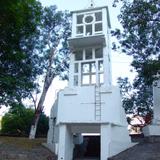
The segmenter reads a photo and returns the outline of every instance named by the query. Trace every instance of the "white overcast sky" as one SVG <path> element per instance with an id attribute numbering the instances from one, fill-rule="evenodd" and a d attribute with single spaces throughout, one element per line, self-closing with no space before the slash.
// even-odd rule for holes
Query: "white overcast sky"
<path id="1" fill-rule="evenodd" d="M 128 76 L 131 80 L 134 78 L 135 74 L 130 72 L 131 68 L 130 66 L 131 58 L 123 54 L 116 53 L 113 51 L 111 52 L 112 56 L 112 74 L 113 84 L 116 85 L 117 78 L 120 77 L 124 77 Z M 44 6 L 57 5 L 58 9 L 61 10 L 67 10 L 71 11 L 76 10 L 87 8 L 90 4 L 91 0 L 39 0 L 42 4 Z M 59 89 L 63 89 L 67 84 L 67 82 L 64 82 L 60 81 L 56 78 L 53 82 L 52 85 L 49 90 L 44 106 L 45 106 L 44 110 L 47 115 L 51 114 L 50 113 L 50 109 L 54 102 L 55 97 L 56 93 Z M 109 8 L 109 10 L 110 16 L 112 29 L 121 27 L 117 19 L 117 15 L 119 14 L 119 8 L 113 8 L 112 5 L 112 0 L 94 0 L 95 6 L 106 6 L 106 4 Z M 4 110 L 0 109 L 0 116 Z M 112 37 L 111 41 L 115 40 Z"/>

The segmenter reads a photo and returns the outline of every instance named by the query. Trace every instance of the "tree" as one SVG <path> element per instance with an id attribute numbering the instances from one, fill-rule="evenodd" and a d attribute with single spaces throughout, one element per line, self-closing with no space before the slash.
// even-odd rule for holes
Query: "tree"
<path id="1" fill-rule="evenodd" d="M 29 134 L 30 128 L 31 123 L 34 115 L 34 110 L 26 107 L 22 105 L 24 104 L 14 103 L 9 110 L 9 112 L 4 115 L 2 119 L 2 126 L 1 133 L 5 135 L 20 136 L 26 136 Z M 42 136 L 47 135 L 48 127 L 48 117 L 47 117 L 43 114 L 41 118 L 40 117 L 40 121 L 37 132 L 38 132 L 38 135 Z"/>
<path id="2" fill-rule="evenodd" d="M 38 64 L 40 63 L 39 55 L 35 52 L 35 48 L 37 43 L 37 38 L 39 34 L 37 25 L 38 26 L 40 22 L 41 10 L 41 5 L 38 1 L 34 0 L 1 0 L 0 3 L 0 36 L 0 94 L 0 105 L 11 105 L 16 102 L 21 102 L 23 98 L 27 98 L 36 86 L 35 80 L 37 76 L 42 72 Z"/>
<path id="3" fill-rule="evenodd" d="M 40 40 L 41 48 L 42 46 L 41 51 L 45 60 L 44 67 L 44 73 L 45 73 L 44 77 L 44 82 L 42 92 L 37 106 L 35 106 L 36 110 L 35 111 L 35 116 L 31 127 L 29 139 L 34 139 L 36 134 L 37 126 L 40 116 L 44 106 L 43 105 L 48 90 L 54 78 L 59 75 L 60 76 L 65 79 L 67 75 L 66 75 L 69 64 L 69 54 L 70 52 L 68 46 L 67 39 L 70 35 L 71 32 L 70 27 L 70 20 L 69 13 L 67 12 L 57 11 L 57 10 L 56 6 L 52 6 L 50 7 L 44 8 L 43 12 L 42 21 L 42 25 L 40 30 L 41 32 Z"/>
<path id="4" fill-rule="evenodd" d="M 159 0 L 144 0 L 140 1 L 138 0 L 134 0 L 130 2 L 123 0 L 123 5 L 121 9 L 121 13 L 118 17 L 121 24 L 123 28 L 122 32 L 118 29 L 112 33 L 118 39 L 123 52 L 129 55 L 133 56 L 133 60 L 132 64 L 131 64 L 138 73 L 138 75 L 136 80 L 137 82 L 140 78 L 145 84 L 152 84 L 152 82 L 156 79 L 154 78 L 159 78 L 160 72 L 160 22 L 159 24 L 160 18 L 160 7 Z M 157 75 L 159 77 L 154 77 Z"/>
<path id="5" fill-rule="evenodd" d="M 123 107 L 125 110 L 126 114 L 131 114 L 131 113 L 135 115 L 145 116 L 148 115 L 152 115 L 153 97 L 152 88 L 147 86 L 142 86 L 144 87 L 137 89 L 139 90 L 135 89 L 134 88 L 133 86 L 129 81 L 127 77 L 125 78 L 118 78 L 118 83 L 120 87 L 122 96 L 122 103 Z"/>
<path id="6" fill-rule="evenodd" d="M 150 103 L 152 99 L 147 94 L 151 94 L 150 89 L 154 81 L 160 78 L 160 22 L 160 7 L 159 0 L 134 0 L 130 2 L 125 0 L 115 0 L 115 4 L 120 1 L 122 2 L 121 12 L 118 18 L 123 28 L 123 30 L 116 29 L 115 31 L 112 31 L 112 35 L 117 37 L 120 45 L 113 44 L 113 49 L 121 49 L 121 51 L 133 57 L 133 61 L 132 61 L 131 65 L 138 74 L 134 80 L 133 87 L 134 91 L 134 96 L 130 97 L 130 101 L 124 103 L 131 103 L 132 107 L 134 102 L 136 106 L 142 106 L 149 110 Z M 147 97 L 147 102 L 146 100 Z"/>

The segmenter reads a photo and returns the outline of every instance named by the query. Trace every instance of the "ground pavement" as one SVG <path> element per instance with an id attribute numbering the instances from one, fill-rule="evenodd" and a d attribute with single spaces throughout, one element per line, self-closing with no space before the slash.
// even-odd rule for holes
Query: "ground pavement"
<path id="1" fill-rule="evenodd" d="M 43 139 L 29 140 L 28 138 L 24 138 L 6 137 L 0 137 L 0 160 L 56 160 L 56 159 L 55 155 L 41 145 L 41 143 L 45 142 L 47 140 Z"/>

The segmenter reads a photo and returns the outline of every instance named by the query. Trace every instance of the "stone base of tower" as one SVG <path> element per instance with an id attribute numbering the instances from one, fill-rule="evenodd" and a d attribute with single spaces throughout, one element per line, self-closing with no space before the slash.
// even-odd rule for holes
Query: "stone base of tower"
<path id="1" fill-rule="evenodd" d="M 124 126 L 113 124 L 104 124 L 102 125 L 101 126 L 101 160 L 106 160 L 106 159 L 115 155 L 135 145 L 137 143 L 132 143 L 128 132 L 126 126 Z"/>
<path id="2" fill-rule="evenodd" d="M 119 125 L 108 123 L 104 124 L 99 124 L 99 129 L 101 149 L 100 152 L 100 160 L 107 160 L 107 158 L 111 157 L 131 147 L 135 145 L 137 143 L 131 143 L 131 140 L 127 130 L 126 126 Z M 58 160 L 72 160 L 73 158 L 74 141 L 73 136 L 73 129 L 71 125 L 63 124 L 64 125 L 61 124 L 59 129 L 60 129 L 59 139 Z M 89 124 L 87 124 L 86 128 L 85 133 L 87 133 Z M 97 123 L 96 125 L 95 129 L 97 127 Z M 76 129 L 78 129 L 78 124 L 77 127 Z"/>

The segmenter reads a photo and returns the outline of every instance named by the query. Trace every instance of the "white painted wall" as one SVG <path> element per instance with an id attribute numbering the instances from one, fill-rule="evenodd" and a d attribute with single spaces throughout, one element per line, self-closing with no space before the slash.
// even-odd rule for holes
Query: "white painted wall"
<path id="1" fill-rule="evenodd" d="M 58 110 L 57 123 L 86 123 L 92 123 L 97 122 L 95 119 L 95 86 L 85 86 L 83 87 L 76 87 L 75 89 L 71 89 L 67 88 L 60 92 L 59 94 L 59 98 L 61 99 L 58 104 Z M 118 87 L 106 88 L 101 87 L 100 91 L 101 95 L 101 120 L 100 122 L 106 123 L 108 122 L 116 124 L 120 124 L 124 126 L 128 126 L 127 125 L 125 117 L 124 109 L 122 108 L 121 101 L 120 91 Z"/>
<path id="2" fill-rule="evenodd" d="M 127 131 L 126 127 L 118 125 L 113 125 L 109 123 L 110 124 L 101 124 L 101 160 L 107 160 L 107 158 L 115 155 L 135 145 L 135 143 L 131 143 L 131 142 L 128 131 Z"/>
<path id="3" fill-rule="evenodd" d="M 112 88 L 108 89 L 108 90 L 104 88 L 102 88 L 101 93 L 102 104 L 101 108 L 102 106 L 102 118 L 101 118 L 103 122 L 108 122 L 116 124 L 120 124 L 127 127 L 127 125 L 125 113 L 123 108 L 122 107 L 120 91 L 118 87 L 112 86 Z"/>
<path id="4" fill-rule="evenodd" d="M 66 125 L 60 125 L 59 127 L 60 131 L 59 140 L 58 158 L 58 160 L 72 160 L 73 154 L 73 146 L 74 148 L 73 141 L 73 136 L 70 131 L 70 128 Z"/>
<path id="5" fill-rule="evenodd" d="M 154 117 L 154 121 L 160 121 L 160 80 L 158 81 L 157 82 L 157 86 L 154 86 L 153 89 L 153 105 Z"/>
<path id="6" fill-rule="evenodd" d="M 78 123 L 94 122 L 94 110 L 95 106 L 94 104 L 95 100 L 94 95 L 94 86 L 86 86 L 82 87 L 77 87 L 76 89 L 72 89 L 68 88 L 65 89 L 59 93 L 59 98 L 61 99 L 58 104 L 58 110 L 57 123 L 73 123 L 71 122 L 77 123 L 78 121 Z"/>
<path id="7" fill-rule="evenodd" d="M 157 81 L 157 86 L 153 86 L 153 117 L 152 124 L 143 128 L 143 132 L 145 136 L 159 136 L 160 134 L 160 126 L 159 128 L 160 122 L 160 80 Z"/>

